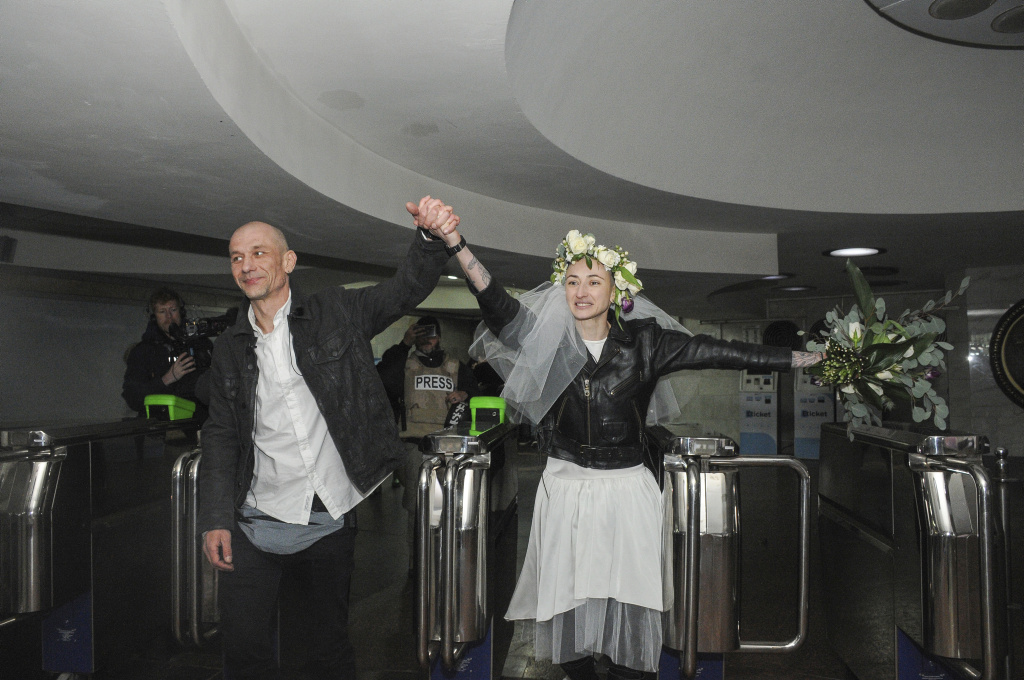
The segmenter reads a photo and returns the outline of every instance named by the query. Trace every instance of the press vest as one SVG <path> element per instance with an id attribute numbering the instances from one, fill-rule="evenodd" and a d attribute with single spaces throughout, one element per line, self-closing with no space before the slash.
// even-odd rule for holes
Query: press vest
<path id="1" fill-rule="evenodd" d="M 449 405 L 446 400 L 447 395 L 457 389 L 458 382 L 459 364 L 457 359 L 447 358 L 437 367 L 425 367 L 413 353 L 406 360 L 405 371 L 404 396 L 406 414 L 406 429 L 400 434 L 404 437 L 420 437 L 436 431 L 443 425 L 449 409 Z"/>

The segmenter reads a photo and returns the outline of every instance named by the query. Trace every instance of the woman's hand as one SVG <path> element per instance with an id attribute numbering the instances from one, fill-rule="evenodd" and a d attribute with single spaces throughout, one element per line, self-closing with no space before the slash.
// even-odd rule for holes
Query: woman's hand
<path id="1" fill-rule="evenodd" d="M 454 214 L 452 207 L 445 204 L 438 199 L 432 198 L 428 195 L 421 199 L 418 205 L 411 202 L 406 203 L 407 211 L 413 216 L 415 226 L 428 230 L 431 234 L 445 241 L 448 246 L 453 246 L 459 243 L 461 238 L 457 230 L 460 220 L 458 216 Z"/>

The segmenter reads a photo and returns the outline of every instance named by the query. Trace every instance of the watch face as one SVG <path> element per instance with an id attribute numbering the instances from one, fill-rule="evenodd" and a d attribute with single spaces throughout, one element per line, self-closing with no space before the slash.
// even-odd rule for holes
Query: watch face
<path id="1" fill-rule="evenodd" d="M 1024 408 L 1024 300 L 1021 300 L 1006 312 L 998 321 L 993 332 L 990 348 L 990 358 L 993 374 L 1000 389 L 1017 405 Z"/>

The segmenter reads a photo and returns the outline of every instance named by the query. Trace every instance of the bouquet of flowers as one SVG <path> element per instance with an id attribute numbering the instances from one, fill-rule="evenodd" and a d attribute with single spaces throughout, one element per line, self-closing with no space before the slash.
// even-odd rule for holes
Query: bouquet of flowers
<path id="1" fill-rule="evenodd" d="M 806 370 L 824 384 L 838 387 L 846 411 L 845 420 L 854 425 L 882 425 L 882 413 L 894 407 L 896 400 L 907 400 L 913 405 L 912 416 L 916 423 L 932 419 L 936 428 L 945 429 L 949 410 L 945 402 L 932 387 L 931 383 L 945 368 L 943 351 L 953 350 L 952 345 L 936 340 L 945 329 L 945 322 L 934 314 L 964 292 L 969 284 L 969 277 L 964 278 L 957 293 L 949 292 L 938 302 L 930 300 L 919 310 L 905 311 L 896 319 L 888 318 L 884 299 L 875 297 L 861 271 L 847 259 L 846 268 L 852 279 L 857 302 L 846 315 L 838 308 L 826 314 L 827 331 L 807 343 L 808 351 L 824 351 L 827 355 L 824 361 Z"/>

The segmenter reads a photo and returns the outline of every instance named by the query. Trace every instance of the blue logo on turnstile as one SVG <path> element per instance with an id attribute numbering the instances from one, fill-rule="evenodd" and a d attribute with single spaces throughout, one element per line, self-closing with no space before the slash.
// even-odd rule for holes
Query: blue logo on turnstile
<path id="1" fill-rule="evenodd" d="M 902 630 L 897 629 L 897 662 L 898 680 L 964 680 L 964 676 L 951 671 L 916 645 Z"/>
<path id="2" fill-rule="evenodd" d="M 91 592 L 87 592 L 74 599 L 52 610 L 42 623 L 42 651 L 43 661 L 42 668 L 47 671 L 63 673 L 90 673 L 94 672 Z"/>
<path id="3" fill-rule="evenodd" d="M 490 680 L 492 672 L 492 642 L 493 624 L 491 624 L 485 637 L 478 642 L 468 644 L 455 670 L 447 670 L 439 658 L 434 661 L 430 674 L 431 680 L 448 680 L 470 678 L 478 678 Z"/>
<path id="4" fill-rule="evenodd" d="M 696 671 L 694 677 L 700 680 L 724 680 L 724 663 L 722 654 L 706 654 L 698 653 Z M 659 680 L 690 680 L 682 676 L 679 652 L 663 647 L 659 670 Z"/>

